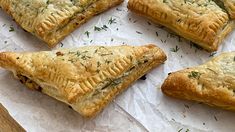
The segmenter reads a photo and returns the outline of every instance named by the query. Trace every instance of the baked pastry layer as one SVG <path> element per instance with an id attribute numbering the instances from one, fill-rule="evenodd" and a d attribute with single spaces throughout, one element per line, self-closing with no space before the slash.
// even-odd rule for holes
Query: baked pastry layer
<path id="1" fill-rule="evenodd" d="M 54 47 L 56 44 L 73 31 L 84 23 L 89 19 L 95 15 L 100 13 L 116 5 L 120 4 L 124 0 L 0 0 L 0 7 L 13 17 L 18 24 L 27 31 L 33 34 L 47 43 L 50 47 Z"/>
<path id="2" fill-rule="evenodd" d="M 147 45 L 138 47 L 130 46 L 114 46 L 110 47 L 98 46 L 92 46 L 70 49 L 66 49 L 54 51 L 49 51 L 30 53 L 12 53 L 10 52 L 0 53 L 0 66 L 13 72 L 16 78 L 18 79 L 28 87 L 32 89 L 40 91 L 61 101 L 69 105 L 83 116 L 90 117 L 94 116 L 106 106 L 117 95 L 122 91 L 127 88 L 130 84 L 144 75 L 150 70 L 166 60 L 166 56 L 161 49 L 153 45 Z"/>
<path id="3" fill-rule="evenodd" d="M 226 10 L 223 9 L 223 2 L 221 8 L 218 4 L 218 2 L 215 3 L 213 0 L 129 0 L 128 7 L 131 11 L 144 16 L 159 24 L 165 26 L 183 37 L 188 39 L 194 42 L 210 52 L 217 50 L 219 45 L 228 33 L 231 32 L 234 27 L 234 21 L 229 19 L 229 16 Z M 223 1 L 227 3 L 226 6 L 227 8 L 231 2 L 225 0 Z M 230 8 L 232 12 L 232 8 Z"/>
<path id="4" fill-rule="evenodd" d="M 167 95 L 178 98 L 183 99 L 192 100 L 202 102 L 212 106 L 217 106 L 226 109 L 231 110 L 235 110 L 235 52 L 231 52 L 229 53 L 224 53 L 217 57 L 202 65 L 195 67 L 190 68 L 176 72 L 170 74 L 162 86 L 162 91 Z"/>
<path id="5" fill-rule="evenodd" d="M 225 9 L 227 10 L 230 15 L 231 18 L 234 19 L 235 19 L 235 0 L 220 0 L 224 5 Z"/>

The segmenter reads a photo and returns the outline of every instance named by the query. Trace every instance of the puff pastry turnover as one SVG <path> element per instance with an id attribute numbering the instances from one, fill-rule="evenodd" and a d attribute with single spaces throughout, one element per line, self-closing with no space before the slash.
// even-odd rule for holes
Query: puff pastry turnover
<path id="1" fill-rule="evenodd" d="M 231 52 L 229 53 L 224 53 L 217 57 L 202 65 L 195 67 L 176 72 L 169 75 L 162 86 L 162 91 L 167 95 L 178 98 L 183 99 L 192 100 L 202 102 L 212 106 L 215 106 L 230 110 L 235 110 L 235 52 Z"/>
<path id="2" fill-rule="evenodd" d="M 0 53 L 0 66 L 13 72 L 16 78 L 18 79 L 28 87 L 32 89 L 40 91 L 61 101 L 71 106 L 75 110 L 85 117 L 91 117 L 96 115 L 100 111 L 118 94 L 129 86 L 133 82 L 144 75 L 150 70 L 166 60 L 166 56 L 162 50 L 153 45 L 148 45 L 137 47 L 127 46 L 115 46 L 111 47 L 97 46 L 82 47 L 77 49 L 66 49 L 54 51 L 47 51 L 31 53 L 14 53 L 8 52 Z"/>
<path id="3" fill-rule="evenodd" d="M 234 27 L 234 22 L 229 16 L 225 9 L 229 10 L 233 17 L 233 7 L 235 7 L 233 4 L 233 0 L 226 0 L 214 2 L 213 0 L 129 0 L 128 7 L 130 10 L 138 14 L 145 16 L 155 22 L 164 26 L 165 26 L 183 37 L 188 39 L 194 42 L 205 49 L 211 52 L 217 50 L 219 45 L 228 33 L 231 32 Z M 227 3 L 223 4 L 222 2 Z M 224 7 L 226 4 L 226 8 Z"/>
<path id="4" fill-rule="evenodd" d="M 95 15 L 123 2 L 123 0 L 0 0 L 0 7 L 13 17 L 16 22 L 24 29 L 29 32 L 33 34 L 47 43 L 50 47 L 54 47 L 56 44 L 73 31 L 82 24 Z"/>

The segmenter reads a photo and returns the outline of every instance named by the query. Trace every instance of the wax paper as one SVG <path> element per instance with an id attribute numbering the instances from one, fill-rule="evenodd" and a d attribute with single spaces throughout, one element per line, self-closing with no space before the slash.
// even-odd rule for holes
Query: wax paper
<path id="1" fill-rule="evenodd" d="M 95 17 L 82 26 L 67 37 L 54 49 L 65 48 L 72 48 L 90 45 L 121 45 L 125 44 L 134 45 L 155 44 L 164 50 L 169 59 L 162 65 L 153 70 L 146 75 L 146 80 L 138 80 L 127 90 L 121 94 L 96 117 L 91 119 L 84 119 L 78 113 L 71 109 L 66 105 L 44 94 L 34 91 L 28 89 L 13 77 L 11 73 L 3 69 L 0 70 L 0 101 L 8 110 L 13 117 L 29 132 L 49 132 L 100 131 L 122 131 L 143 132 L 147 131 L 156 132 L 175 132 L 179 131 L 184 132 L 233 132 L 235 129 L 235 113 L 207 106 L 199 103 L 179 100 L 167 97 L 162 94 L 160 88 L 168 73 L 188 67 L 195 66 L 203 63 L 215 56 L 219 55 L 221 52 L 234 51 L 235 47 L 234 41 L 235 33 L 231 33 L 222 43 L 218 52 L 210 53 L 202 50 L 189 41 L 182 38 L 165 29 L 165 28 L 155 24 L 150 21 L 131 12 L 126 8 L 127 0 L 123 4 Z M 50 50 L 45 43 L 41 41 L 32 35 L 24 31 L 4 12 L 0 9 L 0 51 L 33 51 Z M 107 27 L 100 31 L 94 31 L 94 26 L 99 27 Z"/>

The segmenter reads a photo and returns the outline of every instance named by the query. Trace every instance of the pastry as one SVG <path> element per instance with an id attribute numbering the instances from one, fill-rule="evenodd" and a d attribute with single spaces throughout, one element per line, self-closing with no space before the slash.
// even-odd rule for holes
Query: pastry
<path id="1" fill-rule="evenodd" d="M 92 46 L 70 49 L 64 49 L 53 51 L 47 51 L 31 53 L 22 53 L 6 52 L 0 53 L 0 66 L 13 72 L 16 78 L 20 80 L 24 84 L 31 89 L 40 91 L 69 105 L 76 111 L 86 117 L 93 117 L 107 105 L 117 95 L 128 87 L 133 82 L 140 78 L 152 69 L 166 60 L 166 56 L 161 49 L 153 45 L 148 45 L 144 46 L 114 46 L 110 47 L 106 46 Z"/>
<path id="2" fill-rule="evenodd" d="M 190 68 L 176 72 L 170 74 L 162 86 L 162 91 L 167 95 L 177 98 L 181 99 L 192 100 L 205 103 L 211 106 L 215 106 L 230 110 L 235 110 L 235 52 L 230 52 L 228 53 L 224 53 L 202 65 L 195 67 Z"/>
<path id="3" fill-rule="evenodd" d="M 235 19 L 235 0 L 221 0 L 222 3 L 220 4 L 223 8 L 224 5 L 225 9 L 226 10 L 227 10 L 230 15 L 231 18 L 234 19 Z M 216 1 L 219 2 L 218 0 Z"/>
<path id="4" fill-rule="evenodd" d="M 225 37 L 229 33 L 233 30 L 234 26 L 234 22 L 229 16 L 226 10 L 224 10 L 223 5 L 219 4 L 221 2 L 216 2 L 216 3 L 212 0 L 129 0 L 128 7 L 131 11 L 146 17 L 155 22 L 164 26 L 165 26 L 179 35 L 190 40 L 210 52 L 216 51 L 221 42 Z M 227 9 L 232 13 L 232 8 L 229 8 L 232 1 L 227 0 L 223 0 L 226 4 Z M 233 5 L 230 6 L 233 7 Z"/>
<path id="5" fill-rule="evenodd" d="M 84 23 L 89 19 L 95 15 L 100 13 L 116 5 L 120 4 L 124 0 L 0 0 L 0 7 L 13 17 L 16 22 L 25 30 L 33 34 L 47 43 L 50 47 L 54 47 L 60 41 L 69 34 Z"/>

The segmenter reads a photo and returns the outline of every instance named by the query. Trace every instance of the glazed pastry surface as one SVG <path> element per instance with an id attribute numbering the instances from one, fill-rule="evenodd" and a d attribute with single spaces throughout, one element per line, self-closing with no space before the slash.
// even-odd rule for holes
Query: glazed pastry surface
<path id="1" fill-rule="evenodd" d="M 110 8 L 123 2 L 123 0 L 0 0 L 0 7 L 13 17 L 14 20 L 25 30 L 33 34 L 47 43 L 49 47 L 53 47 L 65 37 L 92 17 Z"/>
<path id="2" fill-rule="evenodd" d="M 135 81 L 140 78 L 152 69 L 161 64 L 166 60 L 166 56 L 161 49 L 153 45 L 147 45 L 143 46 L 110 46 L 112 47 L 104 46 L 92 46 L 70 49 L 64 49 L 53 51 L 46 51 L 30 53 L 22 53 L 6 52 L 0 53 L 0 66 L 13 72 L 16 78 L 20 80 L 24 84 L 31 89 L 40 91 L 69 105 L 75 110 L 85 117 L 90 117 L 94 116 L 104 108 L 114 97 L 127 88 Z"/>
<path id="3" fill-rule="evenodd" d="M 235 110 L 235 52 L 231 52 L 227 53 L 223 53 L 217 57 L 214 58 L 206 63 L 202 65 L 190 68 L 176 72 L 170 74 L 162 86 L 162 91 L 167 95 L 177 98 L 197 101 L 205 103 L 212 106 L 215 106 L 230 110 Z"/>
<path id="4" fill-rule="evenodd" d="M 234 28 L 233 13 L 233 1 L 226 0 L 222 1 L 218 1 L 216 2 L 212 0 L 129 0 L 128 7 L 131 11 L 146 17 L 153 21 L 166 27 L 173 31 L 179 35 L 192 41 L 205 49 L 210 52 L 216 51 L 220 44 L 227 34 L 231 32 Z M 229 11 L 232 17 L 231 19 L 228 13 Z"/>

